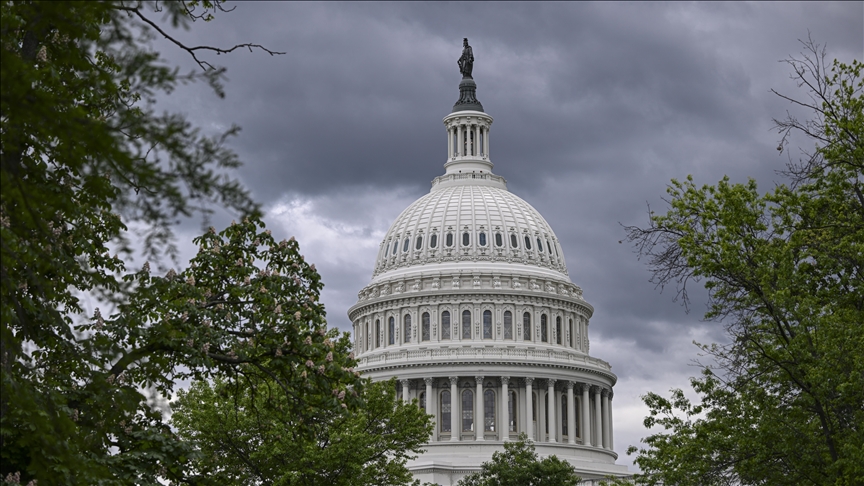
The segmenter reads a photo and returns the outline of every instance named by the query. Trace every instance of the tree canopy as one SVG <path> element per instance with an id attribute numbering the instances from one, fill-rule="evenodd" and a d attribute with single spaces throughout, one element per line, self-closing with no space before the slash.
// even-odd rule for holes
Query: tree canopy
<path id="1" fill-rule="evenodd" d="M 730 344 L 701 347 L 715 361 L 691 382 L 700 402 L 691 403 L 681 390 L 674 390 L 670 399 L 652 392 L 643 397 L 650 410 L 645 427 L 660 426 L 665 430 L 647 437 L 635 460 L 644 473 L 636 476 L 639 484 L 690 485 L 773 484 L 858 485 L 864 475 L 864 269 L 864 82 L 861 77 L 861 61 L 826 63 L 825 49 L 807 40 L 803 59 L 788 59 L 798 85 L 807 90 L 808 100 L 780 95 L 813 117 L 803 121 L 792 115 L 774 121 L 781 135 L 781 153 L 802 135 L 805 148 L 799 161 L 791 158 L 784 173 L 789 181 L 761 194 L 755 181 L 736 184 L 725 178 L 715 185 L 698 187 L 690 176 L 684 181 L 672 180 L 666 214 L 651 213 L 648 228 L 628 227 L 629 238 L 647 260 L 658 285 L 676 284 L 685 301 L 688 282 L 702 281 L 711 296 L 706 319 L 724 323 Z"/>
<path id="2" fill-rule="evenodd" d="M 491 461 L 483 463 L 480 471 L 466 476 L 458 482 L 458 486 L 576 486 L 581 480 L 571 464 L 554 456 L 539 459 L 533 444 L 523 432 L 516 441 L 505 442 L 503 452 L 495 451 Z"/>
<path id="3" fill-rule="evenodd" d="M 285 413 L 334 412 L 359 407 L 363 387 L 344 339 L 327 330 L 319 297 L 322 284 L 314 267 L 303 260 L 296 240 L 275 241 L 257 218 L 259 206 L 229 173 L 240 161 L 223 143 L 237 128 L 214 137 L 202 134 L 180 115 L 156 113 L 155 96 L 172 91 L 180 83 L 202 80 L 222 95 L 222 71 L 199 56 L 204 52 L 231 52 L 234 48 L 187 47 L 149 18 L 161 15 L 177 28 L 224 13 L 220 2 L 4 2 L 0 3 L 0 75 L 0 293 L 0 480 L 45 485 L 156 485 L 163 481 L 205 484 L 212 481 L 191 465 L 197 449 L 171 432 L 158 401 L 171 396 L 178 380 L 221 378 L 221 383 L 254 386 L 266 382 L 272 391 L 281 393 Z M 179 218 L 207 215 L 217 207 L 234 212 L 241 221 L 218 233 L 212 229 L 195 240 L 200 251 L 185 270 L 156 270 L 174 252 L 172 227 Z M 148 43 L 155 36 L 165 36 L 193 56 L 203 69 L 184 74 L 166 64 Z M 133 237 L 153 263 L 133 267 Z M 103 309 L 87 310 L 93 300 Z"/>

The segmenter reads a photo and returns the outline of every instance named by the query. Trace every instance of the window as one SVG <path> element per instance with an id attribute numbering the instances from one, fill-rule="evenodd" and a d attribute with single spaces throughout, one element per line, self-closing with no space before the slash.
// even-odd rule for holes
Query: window
<path id="1" fill-rule="evenodd" d="M 403 247 L 403 252 L 407 252 L 409 247 L 409 238 L 406 237 L 404 240 Z"/>
<path id="2" fill-rule="evenodd" d="M 546 314 L 541 314 L 541 341 L 544 342 L 548 342 L 548 331 L 547 318 Z"/>
<path id="3" fill-rule="evenodd" d="M 451 432 L 451 398 L 450 391 L 446 390 L 441 393 L 441 402 L 440 406 L 441 412 L 441 432 Z"/>
<path id="4" fill-rule="evenodd" d="M 515 234 L 511 234 L 510 236 L 511 246 L 513 248 L 518 248 L 518 242 L 517 237 Z M 394 251 L 395 253 L 395 248 Z"/>
<path id="5" fill-rule="evenodd" d="M 547 250 L 551 257 L 552 251 L 548 238 L 546 241 Z"/>
<path id="6" fill-rule="evenodd" d="M 485 232 L 480 232 L 478 236 L 479 240 L 479 245 L 485 247 L 487 243 L 486 235 Z"/>
<path id="7" fill-rule="evenodd" d="M 483 339 L 493 339 L 492 332 L 492 318 L 491 311 L 487 310 L 483 312 Z"/>
<path id="8" fill-rule="evenodd" d="M 453 234 L 451 233 L 447 233 L 446 238 L 446 246 L 448 247 L 452 247 L 453 245 Z"/>
<path id="9" fill-rule="evenodd" d="M 527 250 L 531 250 L 531 241 L 529 236 L 525 234 L 524 238 L 525 246 Z"/>
<path id="10" fill-rule="evenodd" d="M 531 317 L 529 312 L 525 312 L 523 315 L 523 337 L 525 341 L 531 341 Z"/>
<path id="11" fill-rule="evenodd" d="M 580 422 L 578 418 L 581 416 L 581 401 L 578 397 L 574 397 L 574 418 L 573 416 L 574 424 L 574 433 L 575 437 L 580 437 Z"/>
<path id="12" fill-rule="evenodd" d="M 470 235 L 468 232 L 464 232 L 462 238 L 462 246 L 469 246 L 470 242 Z"/>
<path id="13" fill-rule="evenodd" d="M 562 394 L 561 399 L 561 418 L 562 416 L 561 425 L 561 436 L 568 436 L 568 409 L 567 396 Z"/>
<path id="14" fill-rule="evenodd" d="M 450 312 L 448 311 L 443 311 L 441 318 L 441 327 L 442 331 L 441 340 L 447 340 L 451 339 L 451 335 Z"/>
<path id="15" fill-rule="evenodd" d="M 426 406 L 426 396 L 425 392 L 421 392 L 419 396 L 418 401 L 419 408 L 423 410 L 425 412 L 427 407 Z"/>
<path id="16" fill-rule="evenodd" d="M 556 243 L 555 250 L 556 257 L 557 257 L 561 258 L 560 257 L 558 249 L 558 245 Z"/>
<path id="17" fill-rule="evenodd" d="M 517 400 L 516 392 L 512 390 L 508 392 L 508 432 L 517 432 L 516 412 Z"/>
<path id="18" fill-rule="evenodd" d="M 559 316 L 560 317 L 556 317 L 556 344 L 561 345 L 562 343 L 562 328 L 561 317 Z"/>
<path id="19" fill-rule="evenodd" d="M 501 233 L 496 233 L 495 236 L 495 243 L 497 247 L 499 247 L 503 246 L 503 239 Z"/>
<path id="20" fill-rule="evenodd" d="M 429 341 L 431 338 L 430 314 L 428 312 L 424 312 L 421 319 L 422 331 L 422 341 Z"/>
<path id="21" fill-rule="evenodd" d="M 543 246 L 541 241 L 539 237 L 536 240 L 538 250 L 541 254 L 543 251 Z"/>
<path id="22" fill-rule="evenodd" d="M 375 346 L 376 348 L 380 347 L 381 343 L 380 342 L 380 320 L 376 319 L 375 324 Z"/>
<path id="23" fill-rule="evenodd" d="M 395 256 L 398 250 L 398 240 L 399 239 L 395 240 L 393 244 L 393 248 L 392 252 L 394 255 Z"/>
<path id="24" fill-rule="evenodd" d="M 432 234 L 430 238 L 430 248 L 434 248 L 433 249 L 437 247 L 437 234 Z"/>
<path id="25" fill-rule="evenodd" d="M 572 319 L 568 319 L 569 325 L 569 334 L 570 338 L 569 342 L 569 346 L 575 348 L 575 336 L 573 330 L 573 321 Z"/>
<path id="26" fill-rule="evenodd" d="M 388 344 L 391 345 L 395 344 L 395 318 L 391 316 L 389 319 L 388 324 L 388 332 L 389 336 L 388 340 Z"/>
<path id="27" fill-rule="evenodd" d="M 484 391 L 484 431 L 489 432 L 495 432 L 495 395 L 494 390 L 488 389 Z"/>
<path id="28" fill-rule="evenodd" d="M 550 421 L 548 416 L 550 395 L 548 394 L 549 393 L 545 394 L 545 406 L 544 411 L 546 412 L 547 416 L 545 422 L 545 430 L 546 434 L 549 434 L 549 423 Z M 553 432 L 554 434 L 554 429 Z"/>
<path id="29" fill-rule="evenodd" d="M 406 314 L 403 319 L 404 321 L 404 338 L 403 342 L 407 343 L 411 341 L 411 314 Z"/>
<path id="30" fill-rule="evenodd" d="M 371 350 L 372 339 L 371 338 L 370 324 L 367 321 L 366 328 L 366 340 L 367 350 Z"/>
<path id="31" fill-rule="evenodd" d="M 386 258 L 388 256 L 389 250 L 389 243 L 385 245 L 385 252 L 384 257 Z"/>
<path id="32" fill-rule="evenodd" d="M 471 328 L 471 311 L 465 310 L 462 314 L 462 339 L 471 339 L 472 335 Z"/>
<path id="33" fill-rule="evenodd" d="M 536 422 L 537 420 L 537 396 L 536 392 L 532 392 L 532 421 Z M 535 432 L 536 431 L 536 427 L 534 427 Z"/>
<path id="34" fill-rule="evenodd" d="M 512 340 L 513 336 L 512 313 L 509 311 L 505 311 L 504 316 L 504 321 L 503 338 L 506 340 Z"/>
<path id="35" fill-rule="evenodd" d="M 422 236 L 417 236 L 416 240 L 415 249 L 416 250 L 420 250 L 422 247 Z"/>
<path id="36" fill-rule="evenodd" d="M 474 430 L 474 394 L 471 389 L 467 389 L 462 392 L 462 432 L 470 432 Z"/>

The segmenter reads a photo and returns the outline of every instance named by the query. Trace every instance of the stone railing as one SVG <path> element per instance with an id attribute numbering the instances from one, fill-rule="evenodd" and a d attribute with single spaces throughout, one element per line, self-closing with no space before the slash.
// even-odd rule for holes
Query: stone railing
<path id="1" fill-rule="evenodd" d="M 506 179 L 498 175 L 483 173 L 456 173 L 454 174 L 448 174 L 439 176 L 432 180 L 432 187 L 444 182 L 466 180 L 486 180 L 502 184 L 506 186 Z"/>
<path id="2" fill-rule="evenodd" d="M 585 355 L 562 350 L 544 349 L 531 349 L 523 347 L 499 347 L 445 347 L 392 350 L 363 356 L 358 359 L 359 369 L 363 370 L 387 364 L 427 364 L 431 362 L 466 361 L 473 361 L 477 360 L 488 361 L 505 360 L 512 363 L 529 362 L 533 364 L 559 364 L 579 365 L 597 369 L 603 371 L 611 372 L 611 366 L 606 361 Z"/>

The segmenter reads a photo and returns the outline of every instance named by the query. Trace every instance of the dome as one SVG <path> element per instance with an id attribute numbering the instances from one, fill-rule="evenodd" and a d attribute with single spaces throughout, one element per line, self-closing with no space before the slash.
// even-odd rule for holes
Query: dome
<path id="1" fill-rule="evenodd" d="M 553 230 L 540 213 L 524 200 L 507 191 L 502 178 L 486 173 L 472 173 L 459 180 L 450 175 L 437 178 L 430 193 L 420 198 L 403 211 L 392 224 L 381 243 L 372 282 L 413 273 L 444 271 L 468 264 L 475 270 L 495 270 L 549 278 L 569 283 L 562 251 Z"/>

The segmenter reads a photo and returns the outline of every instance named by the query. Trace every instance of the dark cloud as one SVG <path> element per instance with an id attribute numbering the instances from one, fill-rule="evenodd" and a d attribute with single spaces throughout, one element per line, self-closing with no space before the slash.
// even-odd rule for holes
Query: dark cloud
<path id="1" fill-rule="evenodd" d="M 228 67 L 227 99 L 219 100 L 202 86 L 185 87 L 163 102 L 164 108 L 183 112 L 208 131 L 220 131 L 237 122 L 244 130 L 232 143 L 246 164 L 238 174 L 268 210 L 274 233 L 296 234 L 308 257 L 317 263 L 326 283 L 324 298 L 330 323 L 348 329 L 345 312 L 370 277 L 378 241 L 402 208 L 428 191 L 430 179 L 442 173 L 446 143 L 441 121 L 458 97 L 459 74 L 456 65 L 462 38 L 468 36 L 475 51 L 478 97 L 495 120 L 490 138 L 495 171 L 508 179 L 511 190 L 535 206 L 549 221 L 562 243 L 572 278 L 595 308 L 592 351 L 611 362 L 629 389 L 619 392 L 633 401 L 649 387 L 686 387 L 685 376 L 697 374 L 687 363 L 697 355 L 690 341 L 722 341 L 722 324 L 703 322 L 705 292 L 693 287 L 693 310 L 688 315 L 674 299 L 674 288 L 661 293 L 648 282 L 649 273 L 624 240 L 623 224 L 646 224 L 646 203 L 660 211 L 667 181 L 693 174 L 697 183 L 714 183 L 726 174 L 737 183 L 754 177 L 765 190 L 783 179 L 776 173 L 787 159 L 776 154 L 777 137 L 770 122 L 794 107 L 770 93 L 771 87 L 794 96 L 805 96 L 789 78 L 790 68 L 779 61 L 802 51 L 797 40 L 809 36 L 828 47 L 829 57 L 861 59 L 864 42 L 864 3 L 851 3 L 379 3 L 239 3 L 235 11 L 179 35 L 191 43 L 227 45 L 252 41 L 287 53 L 281 56 L 240 52 L 212 59 Z M 638 419 L 616 412 L 616 420 L 632 426 L 619 428 L 619 447 L 638 440 Z M 192 69 L 188 59 L 175 48 L 159 42 L 167 58 Z"/>

